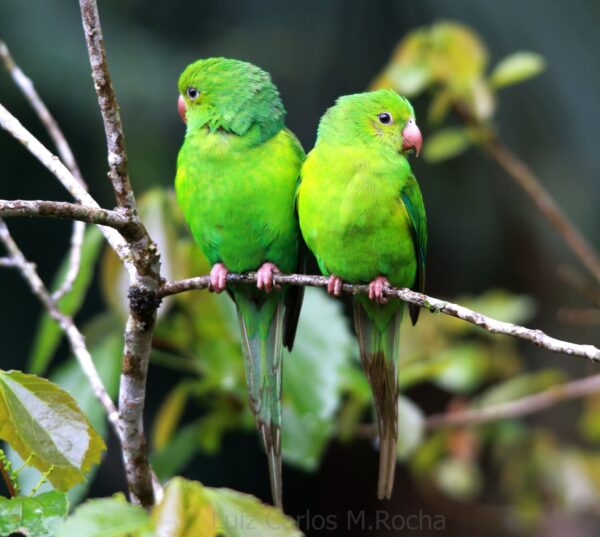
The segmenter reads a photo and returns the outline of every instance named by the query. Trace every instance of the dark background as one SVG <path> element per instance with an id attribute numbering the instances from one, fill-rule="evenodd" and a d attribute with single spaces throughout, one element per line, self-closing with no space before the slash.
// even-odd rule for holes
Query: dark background
<path id="1" fill-rule="evenodd" d="M 600 245 L 600 155 L 597 128 L 600 111 L 600 3 L 593 1 L 566 2 L 550 0 L 490 2 L 473 0 L 433 1 L 272 0 L 172 2 L 103 0 L 99 6 L 113 80 L 120 103 L 129 153 L 131 178 L 137 193 L 153 185 L 172 185 L 176 156 L 184 130 L 176 111 L 177 77 L 187 64 L 198 57 L 229 56 L 250 61 L 271 72 L 288 110 L 287 125 L 298 135 L 306 150 L 312 148 L 318 119 L 339 95 L 362 91 L 383 66 L 397 41 L 411 28 L 448 18 L 464 23 L 476 30 L 488 45 L 492 64 L 510 52 L 523 49 L 539 52 L 548 60 L 548 71 L 539 78 L 501 93 L 498 116 L 501 137 L 538 172 L 561 206 L 593 244 Z M 428 293 L 447 298 L 497 287 L 534 296 L 539 308 L 533 324 L 561 338 L 599 344 L 598 328 L 570 327 L 556 321 L 557 309 L 586 303 L 556 276 L 559 264 L 579 264 L 511 180 L 473 149 L 467 155 L 433 167 L 420 160 L 413 165 L 426 201 L 430 230 Z M 114 203 L 106 173 L 104 135 L 89 71 L 77 3 L 65 0 L 13 0 L 0 3 L 0 34 L 61 124 L 97 201 L 108 208 Z M 376 461 L 367 442 L 352 447 L 332 445 L 319 472 L 313 476 L 286 468 L 286 506 L 291 515 L 336 515 L 339 529 L 331 534 L 345 534 L 346 509 L 367 509 L 367 524 L 378 509 L 409 513 L 436 512 L 436 506 L 422 504 L 404 474 L 397 477 L 402 503 L 393 507 L 373 501 Z M 262 456 L 252 435 L 239 435 L 227 439 L 220 455 L 196 461 L 186 474 L 208 485 L 233 487 L 267 499 Z M 0 367 L 23 369 L 40 310 L 18 275 L 8 269 L 0 272 Z M 9 135 L 0 133 L 0 198 L 68 199 L 57 181 Z M 67 249 L 69 223 L 14 220 L 8 222 L 21 247 L 38 265 L 42 277 L 49 281 Z M 43 141 L 48 139 L 29 107 L 5 73 L 0 73 L 0 101 Z M 573 374 L 584 372 L 585 364 L 527 346 L 522 347 L 530 362 L 567 368 Z M 117 464 L 106 465 L 93 494 L 104 494 L 123 486 Z M 150 414 L 172 381 L 167 373 L 150 370 Z M 473 527 L 473 514 L 458 510 L 446 521 L 448 532 Z M 82 321 L 103 307 L 99 290 L 93 288 L 79 317 Z M 556 428 L 565 427 L 571 416 L 568 405 L 550 414 Z M 427 99 L 416 100 L 417 118 L 424 117 Z"/>

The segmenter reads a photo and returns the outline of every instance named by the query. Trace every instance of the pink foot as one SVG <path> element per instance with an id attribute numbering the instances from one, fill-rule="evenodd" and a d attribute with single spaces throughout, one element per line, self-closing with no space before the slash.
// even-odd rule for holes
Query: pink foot
<path id="1" fill-rule="evenodd" d="M 385 304 L 389 301 L 388 297 L 384 296 L 383 291 L 385 287 L 389 287 L 390 285 L 389 281 L 384 276 L 379 276 L 369 284 L 369 299 L 376 302 L 380 304 Z"/>
<path id="2" fill-rule="evenodd" d="M 327 291 L 330 296 L 336 297 L 340 297 L 342 294 L 342 290 L 343 280 L 338 277 L 334 275 L 330 275 L 327 287 Z"/>
<path id="3" fill-rule="evenodd" d="M 229 271 L 226 266 L 222 263 L 216 263 L 212 268 L 210 274 L 210 280 L 209 291 L 214 292 L 218 294 L 225 290 L 226 286 L 226 281 Z"/>
<path id="4" fill-rule="evenodd" d="M 280 285 L 273 283 L 273 275 L 281 272 L 279 268 L 274 264 L 270 262 L 264 262 L 261 266 L 256 272 L 256 280 L 258 289 L 264 289 L 268 294 L 274 289 L 280 289 Z"/>

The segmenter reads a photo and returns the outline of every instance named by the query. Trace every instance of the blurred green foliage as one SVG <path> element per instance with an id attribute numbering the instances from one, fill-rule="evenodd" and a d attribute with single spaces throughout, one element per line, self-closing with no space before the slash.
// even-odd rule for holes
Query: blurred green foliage
<path id="1" fill-rule="evenodd" d="M 371 84 L 372 89 L 390 87 L 409 97 L 415 97 L 424 92 L 428 92 L 430 96 L 428 122 L 433 127 L 439 127 L 446 121 L 450 121 L 450 112 L 455 111 L 466 125 L 444 127 L 428 136 L 423 155 L 429 162 L 434 163 L 460 155 L 474 144 L 485 144 L 494 133 L 493 120 L 497 105 L 497 90 L 523 82 L 542 73 L 545 68 L 545 60 L 539 54 L 523 51 L 513 53 L 503 59 L 488 74 L 489 56 L 485 43 L 470 27 L 454 22 L 441 22 L 428 27 L 415 29 L 400 41 L 387 65 Z"/>

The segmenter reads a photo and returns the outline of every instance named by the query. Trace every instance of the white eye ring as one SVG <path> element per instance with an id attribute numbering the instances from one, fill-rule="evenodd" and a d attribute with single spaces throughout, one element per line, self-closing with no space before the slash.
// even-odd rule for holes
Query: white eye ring
<path id="1" fill-rule="evenodd" d="M 196 88 L 190 87 L 187 90 L 187 94 L 190 99 L 190 100 L 194 100 L 198 97 L 200 93 Z"/>
<path id="2" fill-rule="evenodd" d="M 388 125 L 393 123 L 393 119 L 391 114 L 388 112 L 383 112 L 379 114 L 378 113 L 378 118 L 379 122 L 385 125 Z"/>

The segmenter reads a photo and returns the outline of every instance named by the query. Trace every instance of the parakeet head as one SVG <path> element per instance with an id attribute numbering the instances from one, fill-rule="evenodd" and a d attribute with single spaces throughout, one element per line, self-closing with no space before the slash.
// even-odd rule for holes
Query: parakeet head
<path id="1" fill-rule="evenodd" d="M 180 76 L 178 85 L 180 96 L 178 102 L 179 113 L 188 127 L 188 133 L 192 129 L 207 127 L 213 132 L 219 129 L 241 136 L 252 130 L 257 133 L 262 140 L 270 138 L 283 127 L 285 112 L 280 96 L 268 73 L 249 63 L 237 60 L 224 58 L 209 58 L 199 60 L 189 65 Z"/>
<path id="2" fill-rule="evenodd" d="M 322 118 L 319 126 L 317 142 L 337 143 L 348 145 L 359 143 L 377 146 L 384 146 L 403 153 L 413 150 L 419 155 L 422 144 L 422 136 L 416 123 L 413 109 L 409 101 L 390 89 L 383 89 L 376 91 L 356 94 L 340 97 L 334 106 L 327 110 Z"/>

